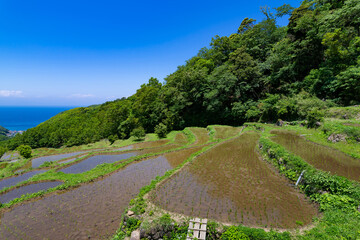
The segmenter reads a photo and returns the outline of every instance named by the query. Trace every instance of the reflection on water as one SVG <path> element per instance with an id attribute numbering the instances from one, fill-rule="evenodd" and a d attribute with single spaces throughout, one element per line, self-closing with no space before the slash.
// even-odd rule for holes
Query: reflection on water
<path id="1" fill-rule="evenodd" d="M 99 155 L 93 156 L 82 161 L 78 163 L 61 170 L 58 170 L 64 173 L 74 173 L 74 174 L 88 171 L 94 168 L 98 165 L 105 163 L 112 163 L 118 161 L 127 159 L 131 157 L 139 155 L 138 154 L 138 152 L 133 152 L 129 153 L 120 154 L 112 155 Z"/>
<path id="2" fill-rule="evenodd" d="M 0 195 L 0 202 L 2 203 L 6 203 L 16 198 L 20 198 L 22 195 L 34 193 L 38 192 L 42 190 L 46 190 L 57 186 L 63 184 L 63 182 L 57 181 L 53 181 L 49 182 L 44 182 L 32 184 L 20 187 L 3 194 Z"/>
<path id="3" fill-rule="evenodd" d="M 195 148 L 190 150 L 188 149 L 172 153 L 131 164 L 118 172 L 111 175 L 99 181 L 89 184 L 83 185 L 77 188 L 62 194 L 49 196 L 35 202 L 27 203 L 4 213 L 1 218 L 0 235 L 4 239 L 19 239 L 23 238 L 38 239 L 89 239 L 106 239 L 112 236 L 118 228 L 122 214 L 128 205 L 130 200 L 138 194 L 140 188 L 148 184 L 157 176 L 163 175 L 167 170 L 171 169 L 181 162 L 178 158 L 187 159 L 193 152 L 200 150 Z"/>
<path id="4" fill-rule="evenodd" d="M 23 181 L 25 181 L 29 179 L 31 177 L 37 174 L 39 174 L 47 171 L 45 170 L 36 170 L 38 171 L 33 171 L 25 173 L 21 175 L 16 176 L 1 180 L 0 183 L 0 190 L 6 187 L 10 187 L 15 185 Z"/>
<path id="5" fill-rule="evenodd" d="M 32 163 L 32 167 L 35 168 L 39 167 L 41 165 L 46 162 L 62 160 L 61 159 L 67 158 L 85 153 L 86 152 L 75 152 L 71 153 L 63 154 L 47 156 L 36 158 L 31 161 Z"/>

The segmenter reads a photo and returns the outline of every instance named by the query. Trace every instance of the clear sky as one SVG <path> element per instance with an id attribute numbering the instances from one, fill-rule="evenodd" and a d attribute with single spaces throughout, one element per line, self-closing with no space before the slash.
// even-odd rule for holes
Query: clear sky
<path id="1" fill-rule="evenodd" d="M 85 106 L 132 95 L 137 89 L 151 77 L 156 77 L 161 81 L 189 58 L 197 54 L 199 49 L 210 44 L 211 38 L 217 35 L 224 36 L 236 32 L 242 20 L 246 17 L 253 18 L 259 21 L 264 18 L 259 8 L 266 5 L 273 8 L 289 2 L 294 8 L 300 5 L 300 0 L 274 0 L 270 1 L 260 0 L 227 0 L 217 1 L 211 0 L 203 1 L 191 0 L 175 1 L 171 0 L 163 1 L 75 0 L 52 1 L 48 0 L 0 0 L 0 106 Z M 278 25 L 286 25 L 288 21 L 287 17 L 279 20 Z"/>

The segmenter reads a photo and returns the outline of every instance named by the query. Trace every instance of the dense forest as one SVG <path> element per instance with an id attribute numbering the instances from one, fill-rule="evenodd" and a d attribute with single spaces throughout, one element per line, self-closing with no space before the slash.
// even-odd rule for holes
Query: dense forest
<path id="1" fill-rule="evenodd" d="M 286 4 L 274 9 L 267 7 L 260 8 L 265 17 L 261 22 L 247 17 L 242 21 L 237 31 L 229 36 L 216 36 L 210 41 L 210 46 L 200 49 L 197 55 L 189 59 L 173 73 L 166 77 L 163 84 L 154 77 L 140 87 L 133 96 L 100 105 L 74 109 L 64 112 L 14 138 L 5 144 L 12 150 L 20 144 L 27 144 L 33 147 L 55 147 L 76 145 L 95 141 L 105 138 L 127 138 L 134 128 L 143 127 L 146 132 L 153 132 L 157 125 L 164 124 L 168 130 L 181 129 L 187 126 L 205 126 L 211 124 L 239 125 L 246 121 L 272 122 L 279 119 L 294 120 L 306 119 L 309 114 L 320 114 L 329 106 L 344 106 L 360 104 L 360 2 L 356 0 L 305 0 L 298 9 Z M 289 16 L 289 24 L 285 27 L 277 26 L 277 19 Z"/>
<path id="2" fill-rule="evenodd" d="M 9 130 L 1 126 L 0 127 L 0 141 L 4 141 L 4 140 L 8 139 L 7 135 L 9 132 Z"/>

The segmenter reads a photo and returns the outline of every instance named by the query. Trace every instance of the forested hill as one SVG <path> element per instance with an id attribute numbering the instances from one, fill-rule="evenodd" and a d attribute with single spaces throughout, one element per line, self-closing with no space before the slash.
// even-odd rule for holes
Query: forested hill
<path id="1" fill-rule="evenodd" d="M 246 121 L 275 121 L 279 118 L 289 120 L 304 119 L 309 114 L 319 114 L 329 106 L 346 106 L 360 103 L 360 0 L 315 0 L 303 2 L 299 8 L 294 9 L 289 5 L 284 5 L 275 9 L 261 8 L 265 18 L 261 21 L 249 18 L 244 19 L 237 30 L 229 36 L 215 36 L 211 41 L 209 47 L 200 49 L 197 55 L 189 59 L 173 73 L 167 76 L 163 84 L 153 77 L 139 88 L 135 94 L 129 98 L 106 103 L 98 106 L 74 109 L 63 113 L 16 137 L 9 142 L 9 147 L 13 148 L 22 143 L 37 147 L 45 146 L 56 147 L 63 145 L 73 145 L 95 141 L 112 135 L 122 138 L 128 137 L 132 129 L 141 126 L 148 132 L 153 132 L 155 126 L 161 123 L 165 124 L 169 130 L 183 128 L 187 126 L 204 126 L 217 123 L 222 124 L 238 125 Z M 288 26 L 280 28 L 277 24 L 277 17 L 290 16 Z"/>
<path id="2" fill-rule="evenodd" d="M 6 140 L 8 137 L 7 138 L 7 133 L 9 133 L 9 130 L 1 126 L 0 127 L 0 141 Z"/>

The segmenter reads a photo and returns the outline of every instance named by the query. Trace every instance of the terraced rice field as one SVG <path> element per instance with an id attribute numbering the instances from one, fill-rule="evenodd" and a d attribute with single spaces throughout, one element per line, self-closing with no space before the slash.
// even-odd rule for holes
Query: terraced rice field
<path id="1" fill-rule="evenodd" d="M 15 176 L 1 180 L 0 181 L 0 190 L 2 190 L 4 188 L 14 186 L 18 183 L 28 180 L 28 179 L 37 174 L 39 174 L 44 172 L 47 170 L 38 170 L 29 172 L 16 176 Z"/>
<path id="2" fill-rule="evenodd" d="M 274 130 L 270 132 L 277 135 L 271 138 L 273 141 L 282 145 L 287 149 L 297 155 L 303 158 L 307 162 L 316 168 L 326 171 L 329 171 L 330 173 L 346 177 L 353 180 L 360 181 L 360 159 L 356 159 L 349 156 L 337 150 L 327 147 L 308 141 L 300 136 L 294 133 L 289 131 L 279 130 Z"/>
<path id="3" fill-rule="evenodd" d="M 175 167 L 186 159 L 193 153 L 199 151 L 202 147 L 197 147 L 170 153 L 131 164 L 119 171 L 103 179 L 90 184 L 86 184 L 67 192 L 46 197 L 34 202 L 27 203 L 16 207 L 6 212 L 1 216 L 0 235 L 0 239 L 89 239 L 100 239 L 107 238 L 113 235 L 119 226 L 121 215 L 131 199 L 138 194 L 140 188 L 150 183 L 152 179 L 159 175 L 163 175 L 166 171 Z"/>
<path id="4" fill-rule="evenodd" d="M 198 157 L 191 163 L 165 181 L 153 191 L 150 197 L 155 204 L 169 211 L 197 217 L 214 219 L 221 222 L 239 223 L 251 226 L 262 226 L 282 228 L 292 228 L 297 226 L 295 221 L 300 221 L 306 224 L 310 223 L 313 216 L 317 214 L 317 209 L 306 200 L 304 196 L 292 188 L 286 180 L 270 169 L 266 162 L 260 159 L 255 150 L 259 134 L 248 132 L 236 138 L 216 146 Z"/>
<path id="5" fill-rule="evenodd" d="M 210 139 L 209 134 L 207 130 L 208 129 L 202 128 L 189 128 L 193 133 L 196 137 L 197 140 L 196 140 L 195 144 L 198 145 L 202 145 L 207 143 Z"/>
<path id="6" fill-rule="evenodd" d="M 44 191 L 57 186 L 63 184 L 63 182 L 57 181 L 48 181 L 50 182 L 46 182 L 36 183 L 24 186 L 19 187 L 12 190 L 3 194 L 0 194 L 0 203 L 7 203 L 16 198 L 20 198 L 23 195 L 39 192 L 39 191 L 44 190 Z"/>
<path id="7" fill-rule="evenodd" d="M 232 137 L 240 133 L 241 129 L 242 128 L 227 126 L 214 126 L 215 131 L 215 138 L 221 139 L 225 139 L 227 138 Z"/>
<path id="8" fill-rule="evenodd" d="M 66 168 L 59 170 L 61 172 L 66 173 L 70 173 L 74 174 L 81 173 L 88 171 L 94 168 L 98 165 L 105 163 L 111 163 L 123 160 L 139 155 L 139 153 L 137 152 L 129 152 L 131 153 L 115 154 L 116 155 L 105 154 L 92 156 L 88 158 Z"/>
<path id="9" fill-rule="evenodd" d="M 53 155 L 36 158 L 31 161 L 32 167 L 35 168 L 39 167 L 41 165 L 46 162 L 55 161 L 59 161 L 59 160 L 75 156 L 80 155 L 86 152 L 83 151 L 81 152 L 76 152 L 64 154 Z"/>

